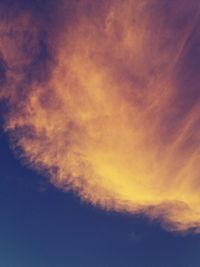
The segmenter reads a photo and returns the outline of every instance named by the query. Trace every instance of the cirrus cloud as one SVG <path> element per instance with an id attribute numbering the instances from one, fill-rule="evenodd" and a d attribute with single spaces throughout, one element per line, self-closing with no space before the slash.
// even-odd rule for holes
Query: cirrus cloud
<path id="1" fill-rule="evenodd" d="M 171 229 L 186 230 L 192 227 L 199 230 L 200 213 L 199 180 L 200 133 L 199 88 L 200 53 L 198 47 L 200 41 L 199 30 L 199 4 L 195 1 L 176 1 L 152 0 L 148 1 L 130 0 L 121 0 L 101 1 L 87 0 L 79 1 L 59 0 L 56 4 L 52 1 L 41 4 L 34 0 L 29 6 L 22 0 L 11 7 L 5 0 L 0 5 L 1 14 L 0 25 L 0 56 L 1 88 L 0 95 L 1 101 L 6 103 L 8 111 L 4 115 L 4 129 L 10 136 L 14 149 L 20 149 L 19 156 L 35 170 L 45 172 L 51 183 L 64 190 L 73 190 L 84 200 L 103 208 L 124 212 L 136 213 L 141 212 L 152 218 L 160 218 Z"/>

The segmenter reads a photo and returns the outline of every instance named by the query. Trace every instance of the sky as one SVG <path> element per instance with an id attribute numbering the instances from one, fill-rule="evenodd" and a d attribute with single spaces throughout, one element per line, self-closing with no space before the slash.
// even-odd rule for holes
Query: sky
<path id="1" fill-rule="evenodd" d="M 31 0 L 0 0 L 0 201 L 0 267 L 114 267 L 198 267 L 200 263 L 200 235 L 199 161 L 200 153 L 199 139 L 200 125 L 199 99 L 200 41 L 200 6 L 198 1 L 177 0 L 173 1 L 161 0 L 51 0 L 47 1 Z"/>
<path id="2" fill-rule="evenodd" d="M 0 266 L 5 267 L 83 267 L 112 267 L 110 266 L 120 267 L 198 267 L 200 262 L 200 257 L 199 253 L 200 245 L 200 236 L 190 232 L 186 234 L 178 234 L 164 230 L 158 222 L 152 222 L 143 216 L 130 216 L 130 215 L 104 211 L 83 203 L 76 197 L 72 194 L 67 194 L 59 190 L 48 184 L 44 177 L 41 177 L 23 166 L 22 167 L 11 152 L 8 146 L 8 141 L 5 135 L 1 135 L 0 141 L 1 153 L 0 206 L 1 215 L 0 226 Z"/>

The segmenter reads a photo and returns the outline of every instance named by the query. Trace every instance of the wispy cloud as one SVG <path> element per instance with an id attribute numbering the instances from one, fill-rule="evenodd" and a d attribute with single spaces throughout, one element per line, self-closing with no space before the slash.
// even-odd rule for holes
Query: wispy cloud
<path id="1" fill-rule="evenodd" d="M 1 87 L 0 96 L 9 108 L 4 117 L 4 129 L 10 136 L 14 149 L 18 149 L 20 157 L 33 168 L 48 175 L 52 183 L 64 190 L 73 190 L 84 200 L 107 209 L 113 209 L 117 211 L 134 213 L 143 212 L 152 218 L 160 218 L 169 229 L 186 230 L 191 227 L 199 230 L 200 212 L 199 181 L 199 158 L 200 154 L 199 137 L 200 128 L 199 97 L 199 52 L 197 48 L 200 40 L 199 31 L 199 4 L 195 1 L 130 0 L 124 1 L 119 0 L 103 1 L 86 0 L 80 1 L 60 0 L 55 3 L 51 1 L 40 4 L 34 0 L 27 5 L 24 1 L 16 1 L 12 8 L 4 0 L 0 6 L 0 58 Z"/>

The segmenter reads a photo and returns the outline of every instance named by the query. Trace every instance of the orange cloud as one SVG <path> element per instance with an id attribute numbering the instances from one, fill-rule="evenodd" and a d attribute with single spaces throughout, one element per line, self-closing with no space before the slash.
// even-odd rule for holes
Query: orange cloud
<path id="1" fill-rule="evenodd" d="M 75 3 L 65 0 L 55 11 L 62 23 L 57 23 L 55 29 L 34 18 L 28 10 L 14 19 L 0 22 L 0 32 L 17 32 L 17 38 L 1 35 L 0 51 L 7 65 L 7 79 L 1 94 L 1 98 L 8 101 L 10 111 L 5 118 L 5 129 L 10 135 L 15 147 L 19 147 L 24 160 L 36 170 L 43 171 L 49 176 L 52 183 L 64 190 L 74 190 L 82 199 L 106 209 L 132 213 L 142 212 L 153 218 L 161 218 L 166 225 L 172 229 L 183 230 L 193 227 L 198 231 L 200 219 L 199 174 L 199 158 L 200 154 L 199 137 L 199 110 L 197 88 L 198 80 L 194 74 L 196 70 L 187 67 L 188 58 L 198 37 L 196 30 L 199 20 L 199 13 L 197 3 L 177 0 L 172 2 L 155 0 L 148 1 L 130 0 L 97 1 L 85 0 Z M 42 26 L 49 34 L 42 51 L 41 35 Z M 191 90 L 184 81 L 187 74 L 192 88 Z M 43 59 L 45 53 L 49 54 Z M 63 15 L 68 11 L 68 16 Z"/>

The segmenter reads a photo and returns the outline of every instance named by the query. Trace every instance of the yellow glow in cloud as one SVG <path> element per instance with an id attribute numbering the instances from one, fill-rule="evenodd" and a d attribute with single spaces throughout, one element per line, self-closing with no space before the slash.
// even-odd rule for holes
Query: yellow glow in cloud
<path id="1" fill-rule="evenodd" d="M 198 19 L 198 9 L 193 0 L 189 8 L 186 1 L 174 1 L 168 5 L 162 1 L 117 0 L 109 1 L 99 1 L 85 0 L 76 3 L 72 21 L 65 20 L 58 35 L 48 41 L 54 52 L 55 60 L 49 79 L 44 82 L 33 81 L 26 90 L 26 99 L 20 100 L 20 89 L 17 85 L 23 74 L 8 72 L 10 91 L 1 94 L 3 98 L 9 98 L 12 112 L 6 117 L 5 130 L 12 133 L 16 145 L 22 149 L 23 156 L 30 165 L 38 170 L 46 170 L 52 183 L 65 190 L 74 190 L 83 199 L 103 208 L 132 213 L 142 212 L 153 218 L 160 217 L 171 229 L 186 230 L 191 227 L 199 227 L 200 218 L 199 175 L 199 165 L 200 149 L 198 136 L 200 131 L 199 123 L 200 115 L 197 101 L 188 109 L 180 104 L 190 98 L 190 92 L 183 94 L 180 84 L 183 59 L 187 52 L 187 43 Z M 24 55 L 20 55 L 14 49 L 16 42 L 5 37 L 0 47 L 5 59 L 10 66 L 24 64 L 29 59 Z M 37 29 L 40 27 L 29 18 L 24 16 L 12 27 L 31 28 L 34 42 L 31 50 L 33 55 L 37 40 Z M 62 7 L 68 9 L 66 0 Z M 22 45 L 23 40 L 18 40 L 18 45 Z M 187 15 L 191 20 L 186 20 Z"/>

